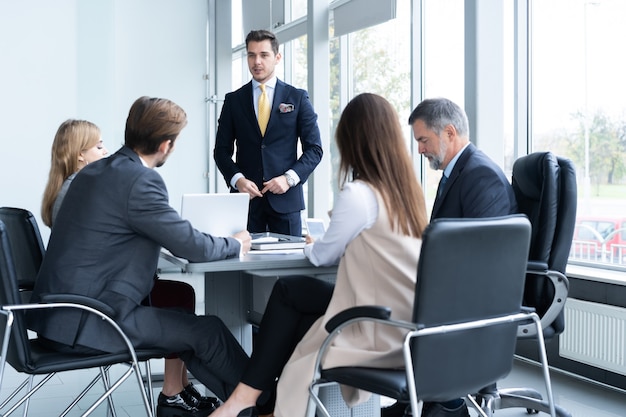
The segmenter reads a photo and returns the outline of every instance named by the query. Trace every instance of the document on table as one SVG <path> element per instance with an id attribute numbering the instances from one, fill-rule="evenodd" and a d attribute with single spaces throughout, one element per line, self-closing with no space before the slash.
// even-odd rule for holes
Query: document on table
<path id="1" fill-rule="evenodd" d="M 270 250 L 253 250 L 249 252 L 247 256 L 251 256 L 262 255 L 264 256 L 269 255 L 284 255 L 299 254 L 303 254 L 303 249 L 274 249 Z"/>

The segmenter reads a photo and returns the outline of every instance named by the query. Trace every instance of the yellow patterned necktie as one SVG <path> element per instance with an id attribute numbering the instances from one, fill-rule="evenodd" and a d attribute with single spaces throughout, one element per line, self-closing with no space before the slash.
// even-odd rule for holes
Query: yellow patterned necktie
<path id="1" fill-rule="evenodd" d="M 262 136 L 264 136 L 269 119 L 270 113 L 270 109 L 268 97 L 265 88 L 265 84 L 260 84 L 259 86 L 262 92 L 259 97 L 258 106 L 258 122 Z"/>

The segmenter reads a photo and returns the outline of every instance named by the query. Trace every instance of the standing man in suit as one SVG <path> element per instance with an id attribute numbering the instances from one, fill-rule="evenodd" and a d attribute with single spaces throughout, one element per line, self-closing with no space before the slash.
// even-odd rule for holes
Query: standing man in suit
<path id="1" fill-rule="evenodd" d="M 456 104 L 446 98 L 436 98 L 423 100 L 412 112 L 409 118 L 418 147 L 419 153 L 427 158 L 432 169 L 443 171 L 431 215 L 431 220 L 439 218 L 479 218 L 509 215 L 517 212 L 517 204 L 512 187 L 501 168 L 485 154 L 470 143 L 469 123 L 465 111 Z M 423 405 L 422 417 L 470 417 L 463 399 L 455 399 L 442 403 L 427 403 Z"/>
<path id="2" fill-rule="evenodd" d="M 197 316 L 185 312 L 142 305 L 142 301 L 150 294 L 161 248 L 166 248 L 176 256 L 198 263 L 235 257 L 250 250 L 250 234 L 244 230 L 231 237 L 216 237 L 204 234 L 195 229 L 170 206 L 165 182 L 154 168 L 162 166 L 173 151 L 180 132 L 188 123 L 184 109 L 167 99 L 141 97 L 134 102 L 127 117 L 124 146 L 111 156 L 89 164 L 77 174 L 65 197 L 52 229 L 48 247 L 33 291 L 32 302 L 38 302 L 43 294 L 69 293 L 92 297 L 110 306 L 115 312 L 114 319 L 137 348 L 161 349 L 165 354 L 178 353 L 194 376 L 219 397 L 225 399 L 238 383 L 248 359 L 242 348 L 221 320 L 214 316 Z M 49 311 L 37 311 L 29 316 L 29 326 L 54 350 L 79 352 L 104 351 L 121 351 L 124 346 L 119 336 L 97 316 L 70 309 L 57 309 Z"/>
<path id="3" fill-rule="evenodd" d="M 306 92 L 276 79 L 275 68 L 281 59 L 278 42 L 274 34 L 265 30 L 253 30 L 246 37 L 247 60 L 252 80 L 237 90 L 226 95 L 219 121 L 214 152 L 214 159 L 232 192 L 244 192 L 249 194 L 251 199 L 247 229 L 251 232 L 263 232 L 268 231 L 297 236 L 301 235 L 301 211 L 305 208 L 302 185 L 320 162 L 323 153 L 316 114 Z M 298 158 L 298 138 L 301 145 L 302 155 Z M 237 149 L 234 162 L 233 157 L 235 145 Z"/>

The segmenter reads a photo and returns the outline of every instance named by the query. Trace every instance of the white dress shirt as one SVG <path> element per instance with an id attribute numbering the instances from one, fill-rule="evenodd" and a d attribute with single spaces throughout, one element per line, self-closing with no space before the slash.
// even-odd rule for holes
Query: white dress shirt
<path id="1" fill-rule="evenodd" d="M 372 227 L 378 216 L 378 202 L 374 191 L 369 185 L 361 181 L 356 181 L 345 184 L 334 205 L 328 229 L 324 235 L 313 243 L 305 246 L 304 253 L 313 265 L 320 266 L 336 265 L 344 253 L 348 244 L 364 230 Z"/>

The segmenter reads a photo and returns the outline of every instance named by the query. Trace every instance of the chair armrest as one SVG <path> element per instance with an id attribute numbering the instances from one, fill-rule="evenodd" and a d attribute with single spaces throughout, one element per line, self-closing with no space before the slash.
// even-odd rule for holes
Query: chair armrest
<path id="1" fill-rule="evenodd" d="M 82 295 L 72 294 L 41 294 L 41 301 L 44 303 L 70 303 L 84 305 L 91 307 L 110 317 L 114 317 L 115 313 L 114 309 L 108 305 L 96 299 Z"/>
<path id="2" fill-rule="evenodd" d="M 527 263 L 527 273 L 544 272 L 548 270 L 548 265 L 546 262 L 533 260 L 529 260 Z"/>
<path id="3" fill-rule="evenodd" d="M 325 327 L 328 333 L 332 333 L 339 326 L 349 320 L 360 318 L 367 318 L 383 320 L 388 320 L 391 315 L 391 310 L 389 307 L 379 306 L 357 306 L 342 311 L 338 313 L 328 321 Z"/>
<path id="4" fill-rule="evenodd" d="M 319 349 L 315 364 L 315 374 L 314 379 L 319 379 L 321 372 L 321 366 L 328 349 L 331 345 L 334 338 L 340 334 L 342 329 L 356 322 L 366 321 L 382 323 L 384 325 L 407 329 L 409 331 L 416 330 L 416 323 L 391 319 L 391 307 L 371 305 L 372 306 L 358 306 L 349 308 L 338 313 L 329 320 L 324 328 L 330 333 L 325 339 Z"/>
<path id="5" fill-rule="evenodd" d="M 73 294 L 42 294 L 40 297 L 42 302 L 36 303 L 25 304 L 5 305 L 1 306 L 3 310 L 10 312 L 17 310 L 21 310 L 25 311 L 34 310 L 62 308 L 70 308 L 82 310 L 99 317 L 110 325 L 119 335 L 125 345 L 134 367 L 137 368 L 138 364 L 137 354 L 131 341 L 118 324 L 114 320 L 111 316 L 115 316 L 115 312 L 111 307 L 100 301 L 89 297 Z"/>
<path id="6" fill-rule="evenodd" d="M 527 273 L 531 273 L 537 275 L 546 277 L 546 279 L 550 280 L 554 288 L 554 294 L 553 299 L 548 309 L 540 318 L 542 329 L 545 329 L 555 321 L 563 309 L 569 292 L 569 282 L 566 276 L 558 271 L 557 270 L 539 269 L 527 269 Z M 518 338 L 527 338 L 536 336 L 536 330 L 534 324 L 529 324 L 527 325 L 520 325 L 518 329 Z"/>

